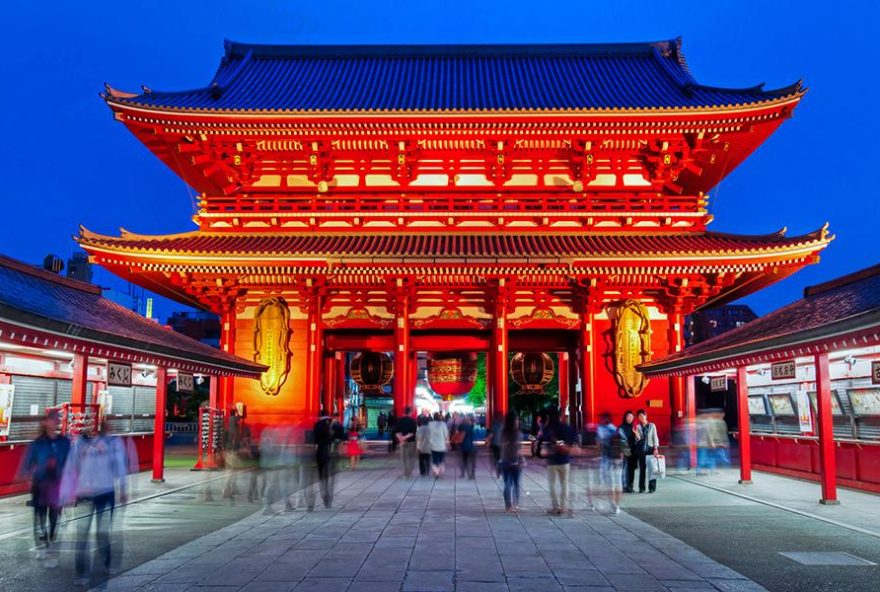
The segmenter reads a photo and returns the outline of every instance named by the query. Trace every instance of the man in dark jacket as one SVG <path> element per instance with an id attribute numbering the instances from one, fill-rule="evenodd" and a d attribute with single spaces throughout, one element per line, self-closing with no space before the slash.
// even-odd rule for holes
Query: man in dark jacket
<path id="1" fill-rule="evenodd" d="M 397 442 L 400 448 L 403 473 L 405 479 L 410 479 L 413 472 L 416 455 L 415 449 L 417 424 L 415 420 L 412 416 L 412 409 L 406 406 L 403 416 L 397 419 L 395 424 L 393 437 Z"/>

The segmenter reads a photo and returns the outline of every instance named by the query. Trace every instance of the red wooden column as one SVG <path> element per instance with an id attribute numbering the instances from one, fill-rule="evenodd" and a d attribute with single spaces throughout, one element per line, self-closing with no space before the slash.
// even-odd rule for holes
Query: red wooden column
<path id="1" fill-rule="evenodd" d="M 323 360 L 323 329 L 321 320 L 322 296 L 315 290 L 308 311 L 309 330 L 308 335 L 306 397 L 306 414 L 308 418 L 314 418 L 318 416 L 320 403 L 321 385 L 323 378 L 322 364 Z"/>
<path id="2" fill-rule="evenodd" d="M 231 304 L 221 312 L 221 324 L 220 349 L 225 352 L 231 354 L 235 354 L 236 322 L 235 305 Z M 220 396 L 218 401 L 220 408 L 227 412 L 234 406 L 234 378 L 233 376 L 219 378 L 220 384 Z"/>
<path id="3" fill-rule="evenodd" d="M 88 355 L 82 354 L 74 354 L 73 363 L 72 391 L 71 398 L 71 404 L 76 405 L 84 405 L 87 399 L 86 397 L 88 378 L 88 363 L 89 359 Z"/>
<path id="4" fill-rule="evenodd" d="M 396 299 L 396 315 L 394 337 L 395 347 L 393 365 L 394 372 L 393 377 L 393 400 L 395 417 L 400 417 L 404 414 L 404 410 L 408 403 L 410 396 L 407 391 L 409 383 L 408 379 L 409 369 L 410 347 L 409 317 L 410 295 L 403 287 L 403 283 L 400 279 L 397 284 Z"/>
<path id="5" fill-rule="evenodd" d="M 347 393 L 346 382 L 346 356 L 344 352 L 335 352 L 335 366 L 337 374 L 336 382 L 337 414 L 340 420 L 343 418 Z"/>
<path id="6" fill-rule="evenodd" d="M 406 405 L 412 408 L 413 413 L 416 413 L 416 406 L 415 401 L 416 395 L 415 390 L 418 377 L 418 352 L 412 351 L 410 354 L 407 378 L 407 400 Z"/>
<path id="7" fill-rule="evenodd" d="M 739 483 L 744 484 L 752 484 L 751 471 L 750 422 L 748 400 L 747 372 L 745 366 L 739 366 L 737 370 L 736 380 L 738 421 L 740 453 L 740 478 Z"/>
<path id="8" fill-rule="evenodd" d="M 568 352 L 560 352 L 558 356 L 558 373 L 559 395 L 559 405 L 560 413 L 564 415 L 569 413 L 569 356 Z"/>
<path id="9" fill-rule="evenodd" d="M 815 359 L 818 430 L 822 496 L 820 500 L 822 504 L 831 505 L 840 504 L 837 497 L 836 464 L 831 401 L 831 391 L 828 352 L 816 354 Z"/>
<path id="10" fill-rule="evenodd" d="M 337 375 L 336 368 L 337 361 L 335 356 L 330 356 L 324 359 L 324 372 L 325 376 L 322 394 L 322 401 L 323 411 L 325 415 L 334 416 L 334 411 L 333 407 L 336 387 L 335 383 Z"/>
<path id="11" fill-rule="evenodd" d="M 695 376 L 687 374 L 684 378 L 686 414 L 686 422 L 684 428 L 687 430 L 686 435 L 686 440 L 688 445 L 689 459 L 689 465 L 692 470 L 696 471 L 697 467 L 697 446 L 696 417 Z"/>
<path id="12" fill-rule="evenodd" d="M 508 376 L 509 372 L 508 349 L 508 333 L 506 319 L 506 301 L 507 297 L 503 279 L 500 285 L 498 300 L 496 304 L 495 327 L 493 333 L 493 361 L 494 381 L 492 413 L 506 415 L 509 407 Z"/>
<path id="13" fill-rule="evenodd" d="M 595 341 L 593 327 L 593 315 L 591 311 L 586 311 L 582 317 L 582 329 L 581 333 L 579 359 L 580 359 L 582 404 L 580 411 L 581 417 L 581 425 L 587 423 L 596 423 L 597 419 L 596 412 L 595 371 Z"/>
<path id="14" fill-rule="evenodd" d="M 495 355 L 494 335 L 490 342 L 490 347 L 486 354 L 486 363 L 485 367 L 486 371 L 486 414 L 489 425 L 494 421 L 495 413 L 494 401 L 495 397 L 494 391 L 495 377 L 494 371 Z"/>
<path id="15" fill-rule="evenodd" d="M 156 380 L 156 387 L 153 450 L 152 467 L 152 482 L 164 482 L 165 437 L 165 413 L 167 401 L 167 369 L 161 365 L 157 367 Z"/>
<path id="16" fill-rule="evenodd" d="M 684 334 L 683 330 L 684 316 L 676 306 L 668 312 L 667 339 L 669 356 L 683 350 L 684 340 Z M 671 412 L 671 425 L 675 426 L 677 422 L 683 419 L 686 413 L 684 377 L 673 376 L 669 379 L 669 385 Z"/>

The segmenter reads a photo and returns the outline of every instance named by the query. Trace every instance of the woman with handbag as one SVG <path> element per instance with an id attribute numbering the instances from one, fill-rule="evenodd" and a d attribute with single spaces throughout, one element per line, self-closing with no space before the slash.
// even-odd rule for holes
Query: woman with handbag
<path id="1" fill-rule="evenodd" d="M 639 465 L 639 488 L 641 494 L 645 491 L 645 476 L 648 457 L 659 458 L 659 440 L 657 430 L 655 424 L 649 422 L 645 410 L 641 409 L 637 411 L 638 423 L 637 431 L 639 435 L 639 440 L 641 443 Z M 654 493 L 656 490 L 656 474 L 650 472 L 648 483 L 648 493 Z"/>
<path id="2" fill-rule="evenodd" d="M 522 466 L 521 450 L 522 438 L 518 418 L 515 413 L 511 411 L 505 417 L 504 424 L 500 434 L 500 458 L 499 465 L 504 482 L 503 494 L 506 512 L 516 513 L 518 509 L 520 486 L 520 477 Z"/>

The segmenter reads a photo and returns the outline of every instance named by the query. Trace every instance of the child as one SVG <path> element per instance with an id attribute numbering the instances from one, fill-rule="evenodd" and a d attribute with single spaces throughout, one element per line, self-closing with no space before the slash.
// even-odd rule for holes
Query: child
<path id="1" fill-rule="evenodd" d="M 360 441 L 359 427 L 357 419 L 352 419 L 347 437 L 347 452 L 350 459 L 350 468 L 353 469 L 357 468 L 362 452 Z"/>

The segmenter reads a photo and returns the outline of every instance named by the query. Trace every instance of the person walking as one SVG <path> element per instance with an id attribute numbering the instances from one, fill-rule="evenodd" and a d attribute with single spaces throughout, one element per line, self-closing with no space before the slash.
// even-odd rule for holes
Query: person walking
<path id="1" fill-rule="evenodd" d="M 637 411 L 639 439 L 641 446 L 639 449 L 639 490 L 641 494 L 645 492 L 646 465 L 648 456 L 659 457 L 659 440 L 657 430 L 655 424 L 649 422 L 646 411 L 642 408 Z M 656 476 L 649 475 L 648 484 L 648 493 L 654 493 L 656 490 Z"/>
<path id="2" fill-rule="evenodd" d="M 111 528 L 113 516 L 117 503 L 125 503 L 127 499 L 126 479 L 128 472 L 128 461 L 125 447 L 118 436 L 107 434 L 102 424 L 94 436 L 83 432 L 73 446 L 66 463 L 61 486 L 61 500 L 65 505 L 82 504 L 83 512 L 77 517 L 78 525 L 75 559 L 76 584 L 82 586 L 88 584 L 91 572 L 91 564 L 88 541 L 93 517 L 96 521 L 97 550 L 105 570 L 112 572 Z"/>
<path id="3" fill-rule="evenodd" d="M 622 482 L 624 493 L 633 493 L 633 488 L 635 473 L 639 462 L 637 452 L 635 417 L 632 411 L 628 410 L 624 414 L 622 423 L 619 429 L 621 437 L 621 445 L 624 462 Z"/>
<path id="4" fill-rule="evenodd" d="M 523 440 L 518 418 L 514 412 L 510 411 L 506 415 L 498 436 L 499 454 L 499 465 L 503 480 L 503 496 L 506 512 L 514 513 L 518 512 L 520 488 L 520 478 L 522 467 L 521 445 Z"/>
<path id="5" fill-rule="evenodd" d="M 317 476 L 321 498 L 326 509 L 332 507 L 332 503 L 335 483 L 334 448 L 334 431 L 330 416 L 325 416 L 318 419 L 313 428 L 313 435 L 315 450 L 314 454 Z M 307 509 L 310 511 L 314 509 L 315 501 L 314 491 L 310 486 L 307 498 Z"/>
<path id="6" fill-rule="evenodd" d="M 474 440 L 474 420 L 473 416 L 469 415 L 463 417 L 457 428 L 457 432 L 462 435 L 459 441 L 460 459 L 460 477 L 464 478 L 466 473 L 469 480 L 475 479 L 476 451 Z"/>
<path id="7" fill-rule="evenodd" d="M 548 481 L 552 507 L 547 512 L 554 515 L 565 515 L 569 510 L 570 451 L 575 439 L 574 433 L 563 417 L 559 416 L 558 411 L 553 411 L 550 416 L 543 430 L 542 440 L 548 443 L 551 451 L 547 456 Z"/>
<path id="8" fill-rule="evenodd" d="M 349 457 L 349 469 L 356 469 L 359 463 L 362 454 L 362 450 L 360 440 L 360 433 L 359 424 L 357 418 L 352 418 L 347 436 L 346 451 Z"/>
<path id="9" fill-rule="evenodd" d="M 493 417 L 490 428 L 490 432 L 487 437 L 492 457 L 493 465 L 493 472 L 497 478 L 502 476 L 500 464 L 501 448 L 501 434 L 504 424 L 504 418 L 500 413 L 496 413 Z"/>
<path id="10" fill-rule="evenodd" d="M 411 479 L 414 467 L 416 452 L 416 444 L 415 440 L 417 427 L 415 420 L 412 416 L 412 411 L 411 407 L 405 407 L 403 416 L 397 419 L 395 426 L 395 432 L 394 436 L 400 449 L 400 454 L 404 479 Z"/>
<path id="11" fill-rule="evenodd" d="M 418 425 L 416 433 L 416 447 L 418 455 L 419 467 L 419 474 L 423 477 L 427 476 L 430 472 L 431 462 L 430 432 L 429 424 L 431 421 L 431 415 L 420 415 L 417 420 Z"/>
<path id="12" fill-rule="evenodd" d="M 603 490 L 607 492 L 612 514 L 620 514 L 619 504 L 623 487 L 623 474 L 622 465 L 624 437 L 619 429 L 613 424 L 609 413 L 603 413 L 597 431 L 597 439 L 600 451 L 599 468 L 599 476 L 598 480 Z"/>
<path id="13" fill-rule="evenodd" d="M 429 442 L 431 451 L 432 473 L 435 479 L 441 478 L 445 471 L 445 455 L 449 445 L 449 431 L 445 421 L 439 412 L 434 414 L 434 420 L 429 425 Z"/>
<path id="14" fill-rule="evenodd" d="M 25 455 L 21 470 L 22 477 L 31 476 L 31 504 L 34 510 L 33 526 L 38 560 L 45 560 L 45 566 L 49 568 L 57 567 L 58 562 L 55 544 L 58 521 L 62 511 L 62 505 L 60 499 L 60 488 L 64 469 L 71 447 L 69 439 L 59 434 L 60 418 L 57 411 L 51 411 L 41 422 L 39 435 L 29 446 Z"/>
<path id="15" fill-rule="evenodd" d="M 379 440 L 383 439 L 387 423 L 387 417 L 384 412 L 380 412 L 377 418 L 377 422 L 378 436 Z"/>

